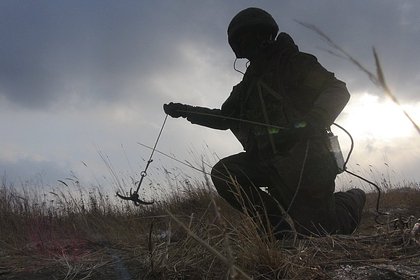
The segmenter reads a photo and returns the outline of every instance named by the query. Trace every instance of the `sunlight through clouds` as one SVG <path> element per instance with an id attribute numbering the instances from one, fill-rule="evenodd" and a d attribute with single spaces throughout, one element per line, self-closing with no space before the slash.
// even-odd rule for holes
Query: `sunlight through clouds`
<path id="1" fill-rule="evenodd" d="M 392 172 L 392 177 L 396 180 L 414 180 L 418 172 L 420 148 L 419 136 L 416 130 L 397 105 L 387 98 L 383 98 L 366 92 L 362 93 L 354 93 L 342 116 L 336 121 L 351 133 L 354 141 L 354 149 L 349 162 L 349 166 L 350 170 L 354 170 L 370 178 L 379 178 L 385 174 Z M 416 102 L 409 104 L 402 104 L 404 108 L 418 124 L 420 121 L 420 102 Z M 349 139 L 340 129 L 333 132 L 339 135 L 340 143 L 344 154 L 347 155 L 351 144 Z M 347 185 L 346 179 L 338 185 Z"/>
<path id="2" fill-rule="evenodd" d="M 348 114 L 345 120 L 345 124 L 355 137 L 360 139 L 375 138 L 381 141 L 386 141 L 391 142 L 394 140 L 413 136 L 416 132 L 413 126 L 398 106 L 390 100 L 386 98 L 382 99 L 377 96 L 367 93 L 361 94 L 354 94 L 351 102 L 345 110 Z M 420 112 L 420 103 L 405 106 L 409 112 L 413 112 L 413 118 L 418 120 L 420 116 L 414 116 L 415 112 Z"/>

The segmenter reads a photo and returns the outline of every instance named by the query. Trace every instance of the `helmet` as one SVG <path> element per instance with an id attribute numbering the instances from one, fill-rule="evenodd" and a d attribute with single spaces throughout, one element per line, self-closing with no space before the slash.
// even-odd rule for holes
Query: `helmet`
<path id="1" fill-rule="evenodd" d="M 256 27 L 267 32 L 274 37 L 275 37 L 279 30 L 277 23 L 269 13 L 259 8 L 251 7 L 241 11 L 236 15 L 234 16 L 229 25 L 227 31 L 229 44 L 235 52 L 236 41 L 237 35 L 245 28 Z"/>

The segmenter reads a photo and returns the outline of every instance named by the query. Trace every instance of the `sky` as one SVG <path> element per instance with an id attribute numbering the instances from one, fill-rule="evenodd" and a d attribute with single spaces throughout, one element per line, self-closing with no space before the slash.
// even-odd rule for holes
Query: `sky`
<path id="1" fill-rule="evenodd" d="M 420 136 L 398 107 L 353 64 L 328 52 L 331 48 L 317 33 L 301 25 L 298 21 L 315 25 L 371 71 L 375 71 L 372 47 L 378 52 L 387 82 L 401 104 L 416 122 L 420 124 L 420 2 L 405 0 L 331 0 L 273 1 L 223 0 L 203 1 L 185 0 L 133 1 L 82 0 L 66 1 L 25 1 L 1 0 L 0 5 L 0 105 L 0 176 L 3 182 L 36 187 L 61 185 L 59 180 L 112 190 L 119 184 L 129 189 L 145 167 L 151 151 L 140 144 L 153 146 L 165 116 L 161 105 L 172 101 L 218 109 L 243 76 L 233 69 L 234 55 L 227 42 L 226 29 L 232 17 L 242 9 L 253 6 L 265 9 L 272 14 L 282 31 L 290 34 L 302 51 L 315 55 L 321 64 L 346 83 L 352 99 L 336 121 L 351 133 L 355 142 L 348 168 L 375 181 L 386 181 L 396 184 L 420 181 Z M 200 169 L 204 158 L 204 169 L 208 171 L 218 159 L 243 150 L 230 131 L 217 131 L 191 124 L 185 120 L 168 118 L 157 147 L 159 151 L 174 157 L 177 161 L 156 152 L 147 174 L 147 185 L 159 185 L 162 191 L 177 185 L 176 180 L 202 178 L 202 174 L 179 162 L 191 163 Z M 345 134 L 335 129 L 345 155 L 349 152 L 350 142 Z M 358 180 L 341 174 L 337 180 L 344 187 L 360 184 Z M 245 64 L 242 60 L 238 65 L 244 69 Z"/>

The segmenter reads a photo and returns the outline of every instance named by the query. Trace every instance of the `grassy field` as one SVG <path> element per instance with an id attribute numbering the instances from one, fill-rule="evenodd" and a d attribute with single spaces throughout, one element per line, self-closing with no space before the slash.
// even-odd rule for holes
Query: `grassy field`
<path id="1" fill-rule="evenodd" d="M 251 219 L 233 210 L 205 183 L 191 184 L 185 181 L 183 188 L 151 206 L 135 207 L 129 203 L 115 202 L 114 198 L 95 189 L 87 193 L 54 192 L 38 194 L 18 191 L 4 181 L 0 189 L 0 279 L 315 279 L 417 279 L 420 271 L 420 250 L 419 239 L 410 235 L 410 230 L 420 214 L 420 186 L 416 183 L 408 183 L 397 188 L 388 187 L 383 191 L 380 208 L 392 214 L 379 218 L 380 225 L 374 221 L 377 193 L 369 193 L 362 226 L 351 236 L 337 236 L 316 237 L 277 241 L 270 238 L 262 239 Z M 402 224 L 410 215 L 415 216 L 406 225 Z"/>

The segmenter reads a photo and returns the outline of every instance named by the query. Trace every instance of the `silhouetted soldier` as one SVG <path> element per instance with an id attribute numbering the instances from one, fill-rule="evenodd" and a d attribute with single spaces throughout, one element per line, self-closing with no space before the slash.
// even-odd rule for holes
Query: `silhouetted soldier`
<path id="1" fill-rule="evenodd" d="M 258 8 L 248 8 L 238 13 L 231 21 L 228 28 L 228 41 L 237 58 L 247 58 L 250 62 L 242 81 L 234 87 L 229 97 L 219 110 L 174 103 L 164 104 L 164 111 L 174 118 L 181 117 L 187 118 L 191 123 L 222 130 L 230 129 L 241 143 L 245 151 L 220 160 L 212 169 L 212 179 L 218 193 L 234 207 L 259 219 L 264 227 L 269 223 L 278 237 L 283 236 L 283 232 L 290 230 L 289 223 L 285 222 L 286 212 L 293 219 L 295 229 L 301 234 L 327 234 L 334 233 L 351 234 L 359 224 L 365 200 L 365 193 L 358 189 L 335 193 L 335 179 L 339 171 L 332 155 L 327 148 L 328 138 L 327 131 L 349 100 L 349 94 L 344 83 L 320 65 L 314 56 L 300 51 L 290 36 L 284 32 L 277 35 L 279 30 L 277 24 L 270 14 Z M 260 187 L 267 187 L 267 192 L 263 191 Z"/>

